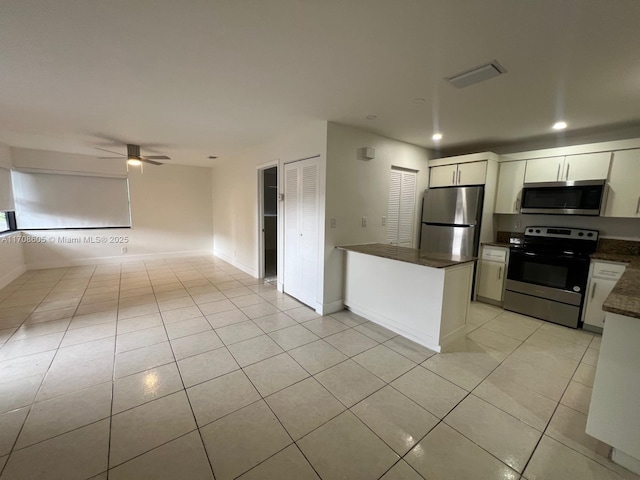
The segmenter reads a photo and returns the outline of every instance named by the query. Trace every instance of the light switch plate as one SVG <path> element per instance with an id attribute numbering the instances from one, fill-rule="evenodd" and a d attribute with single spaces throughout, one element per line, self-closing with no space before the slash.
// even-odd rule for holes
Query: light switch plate
<path id="1" fill-rule="evenodd" d="M 363 215 L 362 220 L 362 227 L 366 227 L 367 225 L 367 217 L 364 217 Z"/>
<path id="2" fill-rule="evenodd" d="M 382 226 L 386 226 L 387 221 L 387 217 L 386 216 L 382 216 L 382 220 L 381 224 Z"/>
<path id="3" fill-rule="evenodd" d="M 336 217 L 332 217 L 330 221 L 330 227 L 332 228 L 336 228 L 337 225 L 337 221 Z"/>

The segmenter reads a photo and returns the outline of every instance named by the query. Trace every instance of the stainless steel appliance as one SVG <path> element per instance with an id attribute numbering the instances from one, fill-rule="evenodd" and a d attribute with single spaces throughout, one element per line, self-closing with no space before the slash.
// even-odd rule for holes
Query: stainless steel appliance
<path id="1" fill-rule="evenodd" d="M 420 249 L 427 252 L 450 253 L 456 255 L 477 256 L 483 193 L 483 186 L 441 188 L 429 189 L 425 191 L 423 202 Z"/>
<path id="2" fill-rule="evenodd" d="M 598 231 L 581 229 L 550 227 L 527 227 L 522 245 L 511 247 L 504 299 L 504 309 L 543 319 L 555 323 L 575 328 L 579 326 L 589 270 L 589 255 L 595 251 L 597 246 Z"/>
<path id="3" fill-rule="evenodd" d="M 539 183 L 524 183 L 523 188 L 520 212 L 526 214 L 554 214 L 599 215 L 604 205 L 606 190 L 606 180 L 590 180 L 584 181 L 549 182 Z"/>

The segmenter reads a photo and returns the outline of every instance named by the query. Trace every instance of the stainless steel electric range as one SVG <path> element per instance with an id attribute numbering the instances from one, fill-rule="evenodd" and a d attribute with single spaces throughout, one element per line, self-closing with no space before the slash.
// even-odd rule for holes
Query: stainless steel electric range
<path id="1" fill-rule="evenodd" d="M 525 229 L 524 242 L 520 245 L 511 247 L 504 299 L 505 309 L 577 329 L 580 324 L 588 278 L 589 264 L 589 255 L 597 250 L 598 230 L 532 226 Z"/>

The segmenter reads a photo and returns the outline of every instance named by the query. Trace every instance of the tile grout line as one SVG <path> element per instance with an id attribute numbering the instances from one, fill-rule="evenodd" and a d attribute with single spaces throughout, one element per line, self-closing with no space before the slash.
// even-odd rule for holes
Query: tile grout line
<path id="1" fill-rule="evenodd" d="M 4 465 L 0 471 L 0 477 L 1 477 L 8 464 L 13 453 L 19 439 L 32 411 L 33 406 L 37 403 L 36 399 L 41 390 L 45 380 L 59 350 L 59 346 L 64 338 L 68 329 L 68 325 L 63 334 L 52 358 L 43 374 L 42 379 L 30 404 L 19 408 L 27 408 L 29 409 L 24 419 L 16 437 L 7 456 L 7 459 Z M 12 336 L 23 326 L 42 303 L 45 303 L 46 295 L 42 301 L 37 304 L 31 312 L 13 333 Z M 49 293 L 51 293 L 64 277 L 70 268 L 65 268 L 64 272 L 57 281 L 53 284 Z M 77 311 L 80 301 L 73 312 Z M 32 354 L 36 355 L 39 353 L 46 353 L 44 352 L 38 352 Z M 83 291 L 86 291 L 86 286 Z M 11 336 L 7 341 L 8 342 L 10 340 Z"/>

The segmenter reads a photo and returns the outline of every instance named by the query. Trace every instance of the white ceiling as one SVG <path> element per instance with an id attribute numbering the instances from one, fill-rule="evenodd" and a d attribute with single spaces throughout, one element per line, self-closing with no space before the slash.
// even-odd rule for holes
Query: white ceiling
<path id="1" fill-rule="evenodd" d="M 328 120 L 362 127 L 390 137 L 433 148 L 432 131 L 443 131 L 442 147 L 508 141 L 548 134 L 553 121 L 565 118 L 573 130 L 640 121 L 640 2 L 636 0 L 231 0 L 1 0 L 0 7 L 0 141 L 13 146 L 92 154 L 96 146 L 124 151 L 113 139 L 142 145 L 143 154 L 168 153 L 177 164 L 210 165 L 207 155 L 230 156 L 236 151 L 268 140 L 309 121 Z M 503 76 L 459 90 L 442 79 L 496 58 L 509 72 Z M 411 103 L 414 98 L 425 98 L 424 104 Z M 365 120 L 366 115 L 378 115 L 376 120 Z"/>

